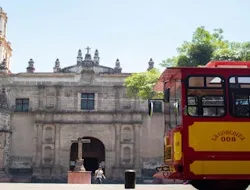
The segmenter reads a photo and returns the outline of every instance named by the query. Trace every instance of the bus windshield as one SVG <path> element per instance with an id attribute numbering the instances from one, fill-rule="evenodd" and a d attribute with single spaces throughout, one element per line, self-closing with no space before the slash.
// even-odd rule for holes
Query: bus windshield
<path id="1" fill-rule="evenodd" d="M 189 76 L 187 79 L 187 92 L 186 99 L 187 97 L 186 103 L 187 101 L 187 113 L 189 116 L 198 117 L 219 117 L 224 116 L 225 112 L 225 89 L 224 80 L 222 77 L 218 76 Z"/>

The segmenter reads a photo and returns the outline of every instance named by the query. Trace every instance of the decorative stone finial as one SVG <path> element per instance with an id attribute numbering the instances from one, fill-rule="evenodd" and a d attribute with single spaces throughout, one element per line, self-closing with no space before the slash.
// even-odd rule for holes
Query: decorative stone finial
<path id="1" fill-rule="evenodd" d="M 97 49 L 95 50 L 94 59 L 95 65 L 99 65 L 99 63 L 100 59 L 98 50 Z"/>
<path id="2" fill-rule="evenodd" d="M 55 65 L 53 69 L 55 73 L 58 72 L 60 72 L 61 68 L 60 66 L 60 62 L 58 58 L 57 58 L 55 62 Z"/>
<path id="3" fill-rule="evenodd" d="M 147 70 L 149 71 L 154 68 L 154 62 L 151 57 L 150 60 L 148 63 L 149 66 Z"/>
<path id="4" fill-rule="evenodd" d="M 99 54 L 99 52 L 96 48 L 95 52 L 95 56 L 97 56 L 98 58 Z"/>
<path id="5" fill-rule="evenodd" d="M 116 67 L 120 68 L 120 63 L 119 59 L 117 59 L 115 64 L 116 66 Z"/>
<path id="6" fill-rule="evenodd" d="M 78 51 L 77 59 L 77 63 L 78 67 L 82 62 L 83 58 L 82 56 L 82 52 L 80 48 Z"/>
<path id="7" fill-rule="evenodd" d="M 85 59 L 83 60 L 92 60 L 90 52 L 90 47 L 88 47 L 86 48 L 87 52 L 85 55 Z"/>
<path id="8" fill-rule="evenodd" d="M 115 65 L 114 72 L 117 73 L 121 73 L 122 69 L 120 66 L 120 62 L 118 58 L 115 63 Z"/>
<path id="9" fill-rule="evenodd" d="M 28 74 L 29 73 L 34 73 L 35 68 L 34 67 L 34 63 L 33 59 L 30 59 L 28 63 L 28 67 L 26 69 Z"/>

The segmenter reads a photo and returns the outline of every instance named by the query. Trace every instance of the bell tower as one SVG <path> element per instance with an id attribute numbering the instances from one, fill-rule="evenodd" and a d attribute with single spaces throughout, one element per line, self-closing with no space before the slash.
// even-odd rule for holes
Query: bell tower
<path id="1" fill-rule="evenodd" d="M 7 22 L 8 18 L 6 13 L 3 10 L 1 6 L 0 8 L 0 66 L 4 62 L 8 70 L 9 70 L 10 64 L 10 59 L 12 55 L 12 51 L 10 42 L 7 41 L 6 32 L 7 34 Z"/>

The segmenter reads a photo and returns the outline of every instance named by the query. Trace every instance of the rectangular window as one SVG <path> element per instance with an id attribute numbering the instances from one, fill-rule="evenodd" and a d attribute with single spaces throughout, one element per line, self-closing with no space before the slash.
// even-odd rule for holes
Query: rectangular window
<path id="1" fill-rule="evenodd" d="M 20 112 L 28 112 L 29 108 L 29 99 L 16 99 L 16 107 L 15 111 Z"/>
<path id="2" fill-rule="evenodd" d="M 206 87 L 211 88 L 216 87 L 217 88 L 221 88 L 222 86 L 222 79 L 219 77 L 206 77 Z"/>
<path id="3" fill-rule="evenodd" d="M 224 108 L 224 97 L 222 96 L 203 96 L 202 99 L 202 106 L 203 116 L 223 116 L 224 114 L 225 109 Z"/>
<path id="4" fill-rule="evenodd" d="M 250 115 L 250 77 L 248 76 L 235 76 L 229 78 L 229 88 L 230 108 L 230 112 L 232 116 L 239 117 L 249 117 Z"/>
<path id="5" fill-rule="evenodd" d="M 81 96 L 81 110 L 94 110 L 94 108 L 95 94 L 93 93 L 82 93 Z"/>
<path id="6" fill-rule="evenodd" d="M 250 87 L 250 77 L 239 77 L 235 76 L 237 77 L 230 77 L 229 82 L 229 87 L 232 88 L 244 88 L 249 89 Z"/>
<path id="7" fill-rule="evenodd" d="M 188 78 L 187 93 L 187 109 L 188 115 L 192 116 L 215 117 L 220 117 L 224 115 L 225 115 L 225 88 L 223 82 L 225 80 L 218 76 L 192 76 Z"/>
<path id="8" fill-rule="evenodd" d="M 162 101 L 153 101 L 153 112 L 156 113 L 162 113 Z"/>
<path id="9" fill-rule="evenodd" d="M 198 115 L 197 110 L 198 112 L 198 98 L 194 96 L 188 96 L 187 100 L 188 108 L 188 114 L 191 116 L 196 116 Z"/>
<path id="10" fill-rule="evenodd" d="M 199 77 L 193 76 L 195 77 L 190 77 L 189 80 L 189 87 L 204 87 L 204 77 Z"/>

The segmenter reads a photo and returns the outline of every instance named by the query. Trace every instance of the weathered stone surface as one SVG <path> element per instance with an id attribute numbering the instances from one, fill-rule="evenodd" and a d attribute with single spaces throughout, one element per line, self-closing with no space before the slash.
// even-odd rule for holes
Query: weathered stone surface
<path id="1" fill-rule="evenodd" d="M 14 86 L 10 83 L 5 83 L 6 91 L 11 106 L 15 107 L 15 102 L 16 98 L 29 98 L 29 112 L 14 112 L 6 114 L 3 112 L 0 113 L 1 121 L 0 129 L 10 130 L 13 133 L 5 133 L 5 141 L 10 138 L 9 145 L 5 144 L 5 149 L 0 152 L 0 167 L 4 157 L 4 166 L 14 171 L 16 169 L 33 169 L 32 176 L 38 179 L 66 179 L 69 166 L 69 156 L 71 144 L 71 140 L 86 136 L 94 137 L 100 140 L 105 146 L 105 173 L 108 178 L 122 178 L 124 170 L 132 168 L 138 170 L 138 175 L 148 175 L 147 171 L 152 171 L 156 166 L 162 162 L 163 154 L 164 118 L 164 114 L 157 114 L 150 118 L 148 117 L 146 112 L 147 102 L 126 98 L 125 89 L 122 85 L 125 77 L 119 76 L 117 81 L 114 76 L 102 75 L 94 76 L 95 85 L 85 87 L 80 85 L 82 78 L 71 75 L 74 80 L 72 87 L 67 86 L 67 83 L 59 82 L 58 77 L 63 81 L 68 78 L 67 74 L 58 76 L 54 73 L 45 76 L 34 73 L 31 74 L 13 75 L 12 80 L 19 83 Z M 80 107 L 81 101 L 80 92 L 91 92 L 95 93 L 95 109 L 92 111 L 82 111 Z M 49 79 L 51 83 L 37 86 L 38 83 Z M 113 80 L 120 84 L 117 86 L 110 86 Z"/>
<path id="2" fill-rule="evenodd" d="M 155 167 L 162 163 L 163 159 L 164 114 L 155 114 L 151 119 L 147 115 L 147 102 L 128 98 L 127 99 L 123 82 L 127 75 L 122 74 L 114 76 L 103 74 L 97 75 L 93 73 L 92 80 L 92 84 L 85 86 L 81 80 L 85 80 L 78 74 L 72 74 L 50 73 L 44 74 L 34 73 L 13 75 L 4 83 L 10 106 L 15 107 L 15 100 L 18 98 L 29 98 L 29 112 L 0 112 L 0 147 L 5 147 L 0 150 L 0 167 L 5 168 L 6 171 L 19 171 L 24 174 L 33 176 L 36 179 L 48 179 L 65 180 L 69 169 L 71 140 L 81 137 L 93 137 L 98 139 L 105 145 L 105 173 L 108 179 L 117 178 L 123 178 L 123 172 L 127 169 L 133 169 L 137 170 L 137 176 L 141 175 L 150 176 Z M 90 92 L 95 94 L 95 110 L 87 111 L 81 111 L 81 92 Z M 34 172 L 23 172 L 29 169 Z M 1 134 L 1 130 L 8 131 Z"/>

